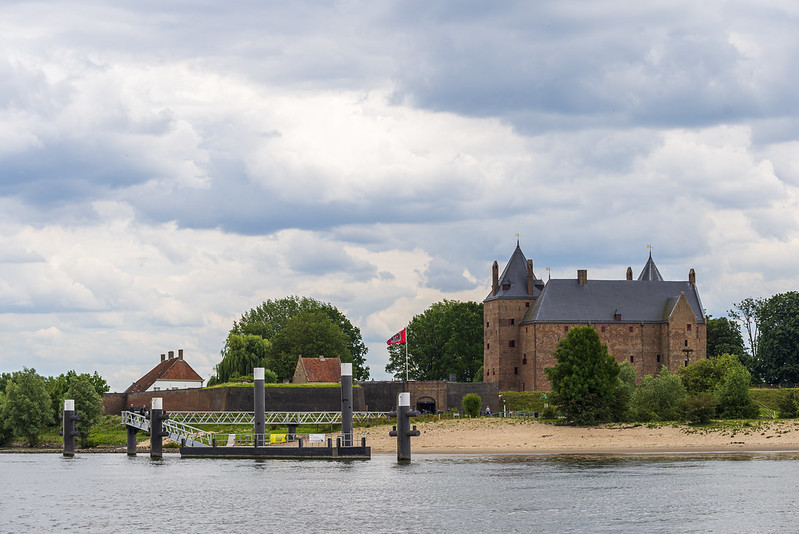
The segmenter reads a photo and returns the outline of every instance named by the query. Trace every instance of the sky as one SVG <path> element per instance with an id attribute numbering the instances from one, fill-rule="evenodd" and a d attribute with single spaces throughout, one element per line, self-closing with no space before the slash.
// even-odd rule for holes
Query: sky
<path id="1" fill-rule="evenodd" d="M 34 367 L 41 375 L 98 371 L 115 391 L 122 391 L 157 363 L 162 353 L 183 348 L 186 360 L 207 380 L 235 319 L 264 301 L 297 294 L 336 305 L 362 331 L 372 377 L 386 380 L 386 340 L 433 303 L 444 299 L 481 301 L 489 292 L 492 261 L 504 266 L 519 240 L 538 277 L 571 278 L 583 267 L 593 279 L 623 279 L 628 265 L 639 274 L 650 252 L 665 280 L 685 280 L 693 267 L 705 311 L 719 318 L 739 300 L 799 289 L 799 37 L 799 4 L 792 1 L 513 2 L 441 1 L 121 1 L 25 2 L 8 0 L 0 10 L 0 373 Z"/>

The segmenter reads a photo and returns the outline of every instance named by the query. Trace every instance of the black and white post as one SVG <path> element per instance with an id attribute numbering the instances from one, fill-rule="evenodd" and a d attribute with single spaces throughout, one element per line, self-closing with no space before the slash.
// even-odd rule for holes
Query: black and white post
<path id="1" fill-rule="evenodd" d="M 66 399 L 64 402 L 64 406 L 62 418 L 63 426 L 62 425 L 63 443 L 63 457 L 74 457 L 74 442 L 79 433 L 75 428 L 75 423 L 79 418 L 75 411 L 75 407 L 74 400 Z"/>
<path id="2" fill-rule="evenodd" d="M 410 409 L 410 392 L 399 393 L 396 415 L 397 419 L 397 424 L 388 435 L 397 437 L 397 460 L 400 462 L 410 462 L 411 458 L 411 437 L 418 436 L 421 434 L 414 425 L 412 431 L 410 427 L 410 418 L 419 416 L 419 412 L 415 410 Z"/>
<path id="3" fill-rule="evenodd" d="M 265 367 L 254 368 L 254 447 L 264 446 L 265 442 Z"/>
<path id="4" fill-rule="evenodd" d="M 348 447 L 353 446 L 353 394 L 352 371 L 352 363 L 341 363 L 341 413 L 343 446 Z"/>
<path id="5" fill-rule="evenodd" d="M 151 401 L 150 422 L 150 438 L 151 442 L 150 453 L 151 458 L 162 458 L 162 439 L 170 434 L 163 429 L 163 421 L 168 419 L 168 415 L 163 409 L 163 399 L 159 397 L 153 397 Z"/>

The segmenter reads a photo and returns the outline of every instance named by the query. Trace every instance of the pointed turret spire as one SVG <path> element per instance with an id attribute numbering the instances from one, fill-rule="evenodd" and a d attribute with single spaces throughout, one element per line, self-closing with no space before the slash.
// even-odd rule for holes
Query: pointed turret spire
<path id="1" fill-rule="evenodd" d="M 649 252 L 649 258 L 642 271 L 638 278 L 639 281 L 664 281 L 656 266 L 652 258 L 651 251 Z"/>

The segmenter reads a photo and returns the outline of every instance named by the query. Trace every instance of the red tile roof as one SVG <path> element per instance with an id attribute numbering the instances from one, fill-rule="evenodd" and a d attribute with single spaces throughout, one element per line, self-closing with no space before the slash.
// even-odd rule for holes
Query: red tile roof
<path id="1" fill-rule="evenodd" d="M 305 370 L 308 382 L 339 382 L 341 379 L 341 366 L 339 358 L 300 358 L 302 364 Z"/>
<path id="2" fill-rule="evenodd" d="M 187 362 L 181 358 L 173 358 L 162 361 L 155 367 L 127 389 L 125 393 L 143 392 L 150 388 L 157 380 L 174 380 L 203 381 L 204 379 L 197 373 L 191 367 Z"/>

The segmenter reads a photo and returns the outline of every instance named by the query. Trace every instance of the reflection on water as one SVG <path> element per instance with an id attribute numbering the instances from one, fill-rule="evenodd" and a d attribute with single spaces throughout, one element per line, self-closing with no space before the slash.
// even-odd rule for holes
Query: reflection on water
<path id="1" fill-rule="evenodd" d="M 332 531 L 411 532 L 423 530 L 450 532 L 506 531 L 599 532 L 767 532 L 796 530 L 799 470 L 798 453 L 702 454 L 597 456 L 573 455 L 508 456 L 415 456 L 412 464 L 398 465 L 393 456 L 376 456 L 370 461 L 317 461 L 184 459 L 170 454 L 155 462 L 144 454 L 132 459 L 124 455 L 80 454 L 69 460 L 57 455 L 0 454 L 0 532 L 75 530 L 91 532 L 130 532 L 153 529 L 169 532 L 222 531 Z"/>

